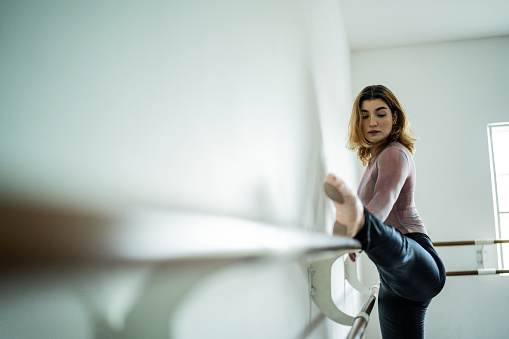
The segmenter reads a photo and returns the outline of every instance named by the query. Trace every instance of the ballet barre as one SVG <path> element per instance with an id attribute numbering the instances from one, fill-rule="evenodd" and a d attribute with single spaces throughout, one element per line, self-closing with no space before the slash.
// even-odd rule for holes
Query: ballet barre
<path id="1" fill-rule="evenodd" d="M 509 270 L 488 269 L 478 269 L 480 270 L 460 271 L 455 271 L 447 272 L 446 275 L 449 276 L 456 276 L 475 275 L 484 275 L 505 274 L 509 274 Z"/>
<path id="2" fill-rule="evenodd" d="M 256 260 L 300 260 L 304 258 L 309 262 L 317 256 L 328 256 L 327 264 L 319 267 L 316 275 L 326 279 L 313 280 L 316 288 L 315 300 L 330 298 L 328 306 L 336 308 L 335 314 L 341 313 L 331 300 L 331 266 L 336 259 L 347 253 L 361 249 L 361 244 L 356 240 L 315 232 L 275 226 L 249 220 L 216 215 L 165 210 L 109 210 L 105 212 L 93 212 L 0 202 L 0 269 L 4 284 L 24 286 L 27 282 L 41 289 L 49 280 L 52 293 L 71 291 L 76 299 L 81 301 L 90 317 L 95 335 L 102 338 L 172 337 L 167 322 L 178 310 L 178 306 L 206 276 L 234 264 L 248 264 Z M 348 267 L 351 284 L 361 287 L 360 283 L 353 282 L 356 276 L 356 267 Z M 122 288 L 102 283 L 109 279 L 121 282 Z M 24 290 L 20 287 L 10 300 L 22 298 Z M 0 296 L 0 309 L 7 307 L 6 296 Z M 356 318 L 345 315 L 353 326 Z M 357 321 L 365 319 L 365 309 Z M 164 302 L 155 291 L 164 294 Z"/>
<path id="3" fill-rule="evenodd" d="M 346 339 L 361 339 L 367 326 L 368 325 L 371 313 L 377 298 L 378 297 L 379 283 L 371 288 L 370 294 L 366 300 L 361 310 L 355 319 L 351 329 Z"/>
<path id="4" fill-rule="evenodd" d="M 456 276 L 479 275 L 490 275 L 505 274 L 509 274 L 509 270 L 502 269 L 486 268 L 484 266 L 486 261 L 485 256 L 484 246 L 488 245 L 499 244 L 504 244 L 509 243 L 509 240 L 503 239 L 479 239 L 475 240 L 455 241 L 436 242 L 432 242 L 435 247 L 463 246 L 473 246 L 471 245 L 479 246 L 477 253 L 478 263 L 481 267 L 476 270 L 454 271 L 450 271 L 446 272 L 446 276 Z"/>
<path id="5" fill-rule="evenodd" d="M 481 245 L 498 244 L 509 243 L 509 240 L 505 240 L 485 239 L 482 239 L 478 240 L 456 241 L 437 242 L 433 242 L 434 247 L 447 246 L 456 246 L 475 245 Z"/>

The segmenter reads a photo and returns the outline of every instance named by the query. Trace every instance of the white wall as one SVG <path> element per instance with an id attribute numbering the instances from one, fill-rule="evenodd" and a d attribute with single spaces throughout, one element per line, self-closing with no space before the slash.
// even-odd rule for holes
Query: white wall
<path id="1" fill-rule="evenodd" d="M 213 4 L 206 1 L 141 4 L 136 1 L 121 4 L 96 2 L 77 3 L 25 1 L 21 4 L 2 4 L 1 149 L 1 179 L 3 191 L 57 202 L 99 205 L 106 202 L 143 203 L 230 214 L 288 224 L 299 224 L 308 182 L 322 147 L 320 124 L 332 119 L 349 91 L 349 58 L 336 5 L 331 0 L 312 5 L 308 2 L 245 2 L 225 1 Z M 328 154 L 342 154 L 340 145 L 327 147 Z M 324 23 L 314 16 L 324 16 Z"/>
<path id="2" fill-rule="evenodd" d="M 93 210 L 121 206 L 146 206 L 214 213 L 264 221 L 272 224 L 328 232 L 332 223 L 331 208 L 322 199 L 321 183 L 326 172 L 333 171 L 355 185 L 355 157 L 343 148 L 350 105 L 350 57 L 338 6 L 335 1 L 121 1 L 96 1 L 72 2 L 54 1 L 1 2 L 0 7 L 0 173 L 1 196 L 6 199 Z M 225 330 L 219 310 L 239 309 L 247 302 L 250 309 L 245 319 L 254 319 L 251 338 L 288 337 L 300 332 L 319 313 L 308 304 L 306 266 L 298 263 L 296 268 L 280 270 L 229 270 L 197 292 L 205 297 L 202 301 L 193 299 L 189 303 L 212 302 L 214 313 L 208 312 L 203 328 L 218 327 Z M 272 301 L 289 312 L 274 315 L 265 311 L 274 306 L 267 298 L 255 299 L 271 286 L 262 281 L 276 282 L 279 297 Z M 182 337 L 192 336 L 197 328 L 183 327 L 201 309 L 184 306 L 177 325 Z M 356 305 L 357 299 L 351 294 L 345 299 L 348 289 L 339 278 L 336 298 L 347 308 Z M 231 295 L 224 307 L 223 283 L 232 283 L 232 279 L 243 287 Z M 322 325 L 315 335 L 340 334 L 342 328 Z"/>
<path id="3" fill-rule="evenodd" d="M 353 92 L 358 93 L 365 85 L 384 84 L 394 92 L 406 110 L 413 129 L 419 137 L 415 159 L 417 170 L 416 204 L 433 241 L 468 240 L 495 237 L 488 147 L 486 127 L 488 123 L 509 121 L 509 112 L 505 101 L 509 88 L 507 80 L 509 76 L 509 37 L 496 38 L 358 52 L 352 54 L 352 66 Z M 505 307 L 495 300 L 505 300 L 509 295 L 509 290 L 505 287 L 507 278 L 502 276 L 477 276 L 473 277 L 449 277 L 444 290 L 432 303 L 428 313 L 426 329 L 428 338 L 474 338 L 478 337 L 501 338 L 507 336 L 509 325 L 505 318 Z M 445 250 L 439 249 L 448 270 L 476 269 L 475 248 Z M 495 255 L 491 253 L 490 262 L 495 263 Z M 370 338 L 377 338 L 376 334 L 371 334 Z"/>

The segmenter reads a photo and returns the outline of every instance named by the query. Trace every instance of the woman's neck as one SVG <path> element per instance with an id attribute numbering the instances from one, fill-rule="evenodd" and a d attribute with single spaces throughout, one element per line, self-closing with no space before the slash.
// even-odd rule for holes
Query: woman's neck
<path id="1" fill-rule="evenodd" d="M 387 140 L 372 146 L 370 149 L 370 163 L 384 150 L 387 145 Z"/>

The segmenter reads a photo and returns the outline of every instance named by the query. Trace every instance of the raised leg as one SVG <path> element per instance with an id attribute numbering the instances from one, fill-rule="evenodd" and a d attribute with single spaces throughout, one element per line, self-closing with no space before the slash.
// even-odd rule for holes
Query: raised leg
<path id="1" fill-rule="evenodd" d="M 404 235 L 391 226 L 386 225 L 376 218 L 364 208 L 360 200 L 346 185 L 343 181 L 332 175 L 328 175 L 324 183 L 325 192 L 333 202 L 336 209 L 336 222 L 333 233 L 349 237 L 354 237 L 361 242 L 363 249 L 376 266 L 380 274 L 381 278 L 392 291 L 402 297 L 417 301 L 429 300 L 439 293 L 445 282 L 445 269 L 429 238 L 424 233 L 413 233 Z"/>

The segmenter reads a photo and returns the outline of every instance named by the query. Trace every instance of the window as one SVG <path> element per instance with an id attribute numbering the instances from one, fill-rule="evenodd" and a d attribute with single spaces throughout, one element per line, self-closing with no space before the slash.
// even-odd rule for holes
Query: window
<path id="1" fill-rule="evenodd" d="M 488 124 L 488 133 L 490 152 L 491 173 L 496 232 L 497 239 L 509 239 L 509 122 L 505 123 Z M 509 264 L 509 244 L 503 244 L 499 249 L 499 263 L 502 269 Z"/>

